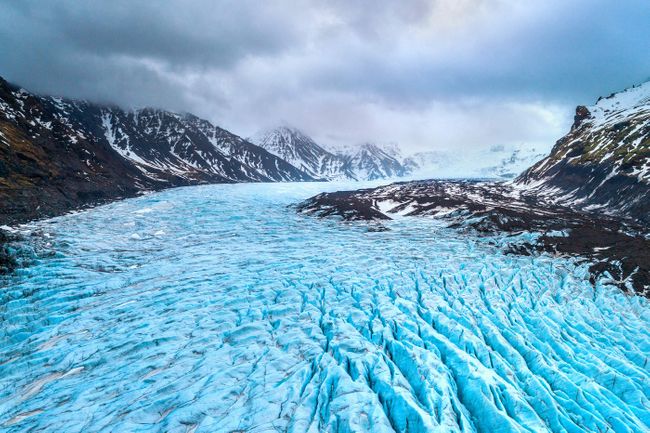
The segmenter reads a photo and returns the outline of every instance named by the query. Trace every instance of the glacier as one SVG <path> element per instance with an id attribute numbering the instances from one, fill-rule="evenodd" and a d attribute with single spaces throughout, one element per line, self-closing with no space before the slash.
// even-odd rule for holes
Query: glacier
<path id="1" fill-rule="evenodd" d="M 623 293 L 604 279 L 590 285 L 586 265 L 568 257 L 504 255 L 502 238 L 462 234 L 434 219 L 403 217 L 377 225 L 314 218 L 297 214 L 292 204 L 325 190 L 347 189 L 340 183 L 200 185 L 165 191 L 15 228 L 27 237 L 22 248 L 35 250 L 31 265 L 0 279 L 0 432 L 18 432 L 647 432 L 650 428 L 650 311 L 647 299 Z"/>

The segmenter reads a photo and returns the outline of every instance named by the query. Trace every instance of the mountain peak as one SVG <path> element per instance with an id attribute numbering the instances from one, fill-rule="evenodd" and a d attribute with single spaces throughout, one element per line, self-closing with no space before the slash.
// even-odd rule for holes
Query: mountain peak
<path id="1" fill-rule="evenodd" d="M 251 139 L 255 143 L 313 176 L 318 178 L 332 180 L 337 179 L 370 180 L 403 176 L 408 171 L 402 164 L 399 150 L 395 144 L 381 145 L 369 142 L 361 144 L 357 146 L 323 147 L 298 128 L 284 125 L 259 133 Z"/>
<path id="2" fill-rule="evenodd" d="M 587 107 L 582 105 L 580 105 L 576 107 L 576 109 L 574 118 L 574 122 L 571 129 L 575 129 L 579 127 L 586 118 L 587 120 L 590 116 L 591 118 L 591 113 Z"/>
<path id="3" fill-rule="evenodd" d="M 309 142 L 314 145 L 316 145 L 313 139 L 301 130 L 292 126 L 282 125 L 277 127 L 265 130 L 255 135 L 252 139 L 253 142 L 265 144 L 272 147 L 277 146 L 289 146 L 296 142 Z"/>
<path id="4" fill-rule="evenodd" d="M 250 141 L 299 168 L 317 179 L 332 179 L 340 177 L 347 177 L 342 169 L 342 162 L 337 163 L 337 157 L 320 146 L 310 137 L 298 129 L 287 125 L 283 125 L 260 132 L 250 139 Z"/>
<path id="5" fill-rule="evenodd" d="M 592 107 L 579 106 L 576 110 L 575 122 L 567 135 L 557 141 L 549 156 L 525 171 L 515 182 L 524 185 L 532 185 L 542 190 L 555 191 L 559 190 L 570 191 L 561 198 L 572 203 L 647 221 L 650 213 L 650 199 L 648 188 L 650 181 L 650 81 L 601 98 Z"/>

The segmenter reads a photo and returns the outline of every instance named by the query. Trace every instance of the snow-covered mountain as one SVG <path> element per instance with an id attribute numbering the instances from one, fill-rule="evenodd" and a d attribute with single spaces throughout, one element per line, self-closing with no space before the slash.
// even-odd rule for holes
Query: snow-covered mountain
<path id="1" fill-rule="evenodd" d="M 401 161 L 399 153 L 395 152 L 393 147 L 386 149 L 381 146 L 371 143 L 365 143 L 352 150 L 347 154 L 340 154 L 346 162 L 346 166 L 350 170 L 354 172 L 358 179 L 372 180 L 390 178 L 401 177 L 408 174 L 408 170 Z"/>
<path id="2" fill-rule="evenodd" d="M 345 159 L 328 151 L 319 145 L 310 137 L 298 129 L 284 126 L 260 133 L 251 139 L 251 141 L 275 155 L 283 159 L 317 179 L 333 180 L 342 179 L 357 179 L 356 175 L 347 168 Z"/>
<path id="3" fill-rule="evenodd" d="M 363 180 L 371 180 L 400 177 L 408 173 L 408 169 L 402 163 L 399 149 L 396 144 L 380 145 L 368 143 L 357 146 L 348 146 L 326 147 L 318 144 L 311 138 L 296 128 L 282 126 L 256 135 L 251 141 L 289 162 L 314 177 L 330 180 L 340 179 Z"/>
<path id="4" fill-rule="evenodd" d="M 650 81 L 600 99 L 592 107 L 578 106 L 572 127 L 569 133 L 557 141 L 549 156 L 533 166 L 516 179 L 516 185 L 529 190 L 534 190 L 548 198 L 561 203 L 625 215 L 648 222 L 650 213 Z"/>
<path id="5" fill-rule="evenodd" d="M 311 176 L 278 157 L 230 132 L 189 114 L 178 114 L 151 108 L 131 111 L 79 101 L 35 95 L 0 79 L 0 173 L 3 183 L 0 193 L 0 211 L 6 215 L 38 216 L 59 213 L 74 206 L 136 194 L 140 191 L 200 183 L 313 180 Z"/>
<path id="6" fill-rule="evenodd" d="M 398 144 L 394 142 L 380 142 L 382 143 L 368 142 L 370 143 L 355 144 L 331 143 L 324 146 L 327 150 L 335 154 L 351 156 L 357 154 L 364 146 L 370 145 L 380 150 L 384 153 L 397 160 L 403 160 L 403 155 L 402 150 Z"/>
<path id="7" fill-rule="evenodd" d="M 226 181 L 281 181 L 306 180 L 310 178 L 291 165 L 236 135 L 213 125 L 209 122 L 189 114 L 177 114 L 159 110 L 148 109 L 126 112 L 119 109 L 100 108 L 100 113 L 104 136 L 110 146 L 126 159 L 132 162 L 146 175 L 154 175 L 157 170 L 172 173 L 180 177 L 190 179 L 214 178 Z"/>
<path id="8" fill-rule="evenodd" d="M 483 178 L 512 179 L 547 154 L 529 146 L 495 146 L 485 150 L 477 150 L 467 149 L 463 152 L 441 151 L 432 151 L 418 152 L 404 158 L 401 149 L 396 143 L 336 144 L 320 145 L 305 133 L 293 127 L 283 126 L 257 134 L 249 140 L 307 173 L 313 177 L 325 180 L 370 180 L 396 178 L 407 176 L 411 178 Z"/>
<path id="9" fill-rule="evenodd" d="M 404 159 L 404 165 L 414 178 L 484 178 L 507 179 L 513 178 L 537 161 L 543 158 L 546 154 L 533 147 L 521 145 L 513 147 L 499 146 L 494 146 L 487 150 L 467 150 L 463 152 L 437 151 L 418 152 Z"/>

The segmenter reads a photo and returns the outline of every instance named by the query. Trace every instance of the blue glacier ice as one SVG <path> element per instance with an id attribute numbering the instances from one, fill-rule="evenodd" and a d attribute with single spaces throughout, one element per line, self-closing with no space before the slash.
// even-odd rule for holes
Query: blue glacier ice
<path id="1" fill-rule="evenodd" d="M 503 255 L 498 238 L 477 238 L 452 230 L 436 220 L 406 217 L 383 223 L 389 231 L 369 230 L 368 225 L 298 215 L 290 205 L 324 190 L 345 187 L 337 184 L 255 184 L 202 186 L 165 191 L 21 227 L 40 257 L 30 266 L 0 281 L 0 432 L 18 432 L 646 432 L 650 429 L 650 311 L 647 299 L 625 294 L 602 279 L 591 286 L 585 265 L 564 257 Z"/>

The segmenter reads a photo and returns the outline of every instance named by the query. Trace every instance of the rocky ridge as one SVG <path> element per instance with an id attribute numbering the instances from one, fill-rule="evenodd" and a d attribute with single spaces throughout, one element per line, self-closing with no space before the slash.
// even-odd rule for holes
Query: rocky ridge
<path id="1" fill-rule="evenodd" d="M 127 111 L 117 107 L 52 97 L 36 95 L 0 79 L 0 224 L 9 224 L 58 214 L 75 208 L 170 187 L 208 183 L 295 181 L 314 180 L 311 176 L 274 155 L 230 132 L 190 114 L 179 114 L 151 108 Z"/>
<path id="2" fill-rule="evenodd" d="M 603 277 L 624 289 L 650 296 L 650 184 L 650 82 L 601 99 L 592 107 L 578 106 L 571 131 L 556 143 L 549 156 L 534 165 L 511 182 L 427 181 L 397 183 L 383 187 L 354 191 L 344 191 L 317 195 L 298 205 L 299 212 L 325 217 L 334 216 L 350 221 L 359 220 L 380 221 L 402 216 L 423 216 L 439 218 L 460 229 L 488 235 L 505 234 L 511 240 L 505 248 L 509 252 L 524 254 L 543 252 L 559 255 L 576 256 L 588 262 L 593 280 Z"/>
<path id="3" fill-rule="evenodd" d="M 516 179 L 515 184 L 555 202 L 587 210 L 634 218 L 650 224 L 650 81 L 600 99 L 593 107 L 577 106 L 571 131 L 557 142 L 548 156 L 524 172 Z"/>

